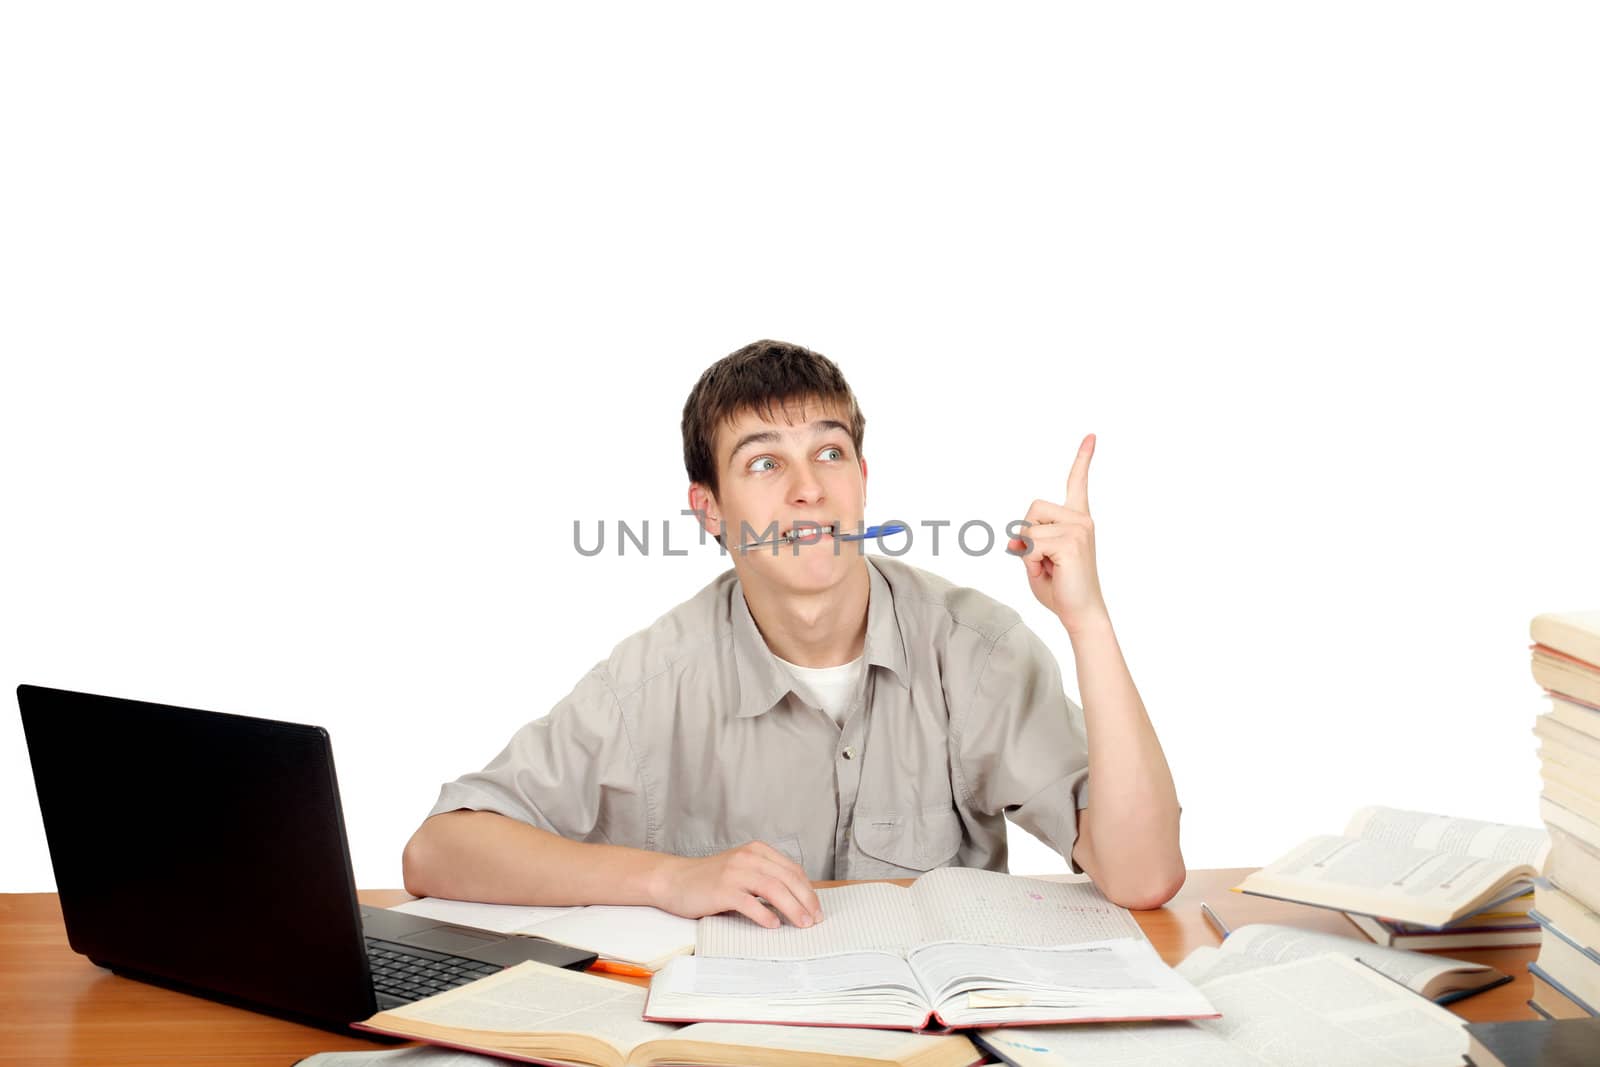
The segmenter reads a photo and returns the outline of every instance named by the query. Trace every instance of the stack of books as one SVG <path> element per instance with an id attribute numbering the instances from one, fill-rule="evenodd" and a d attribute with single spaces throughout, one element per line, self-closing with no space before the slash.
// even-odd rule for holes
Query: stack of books
<path id="1" fill-rule="evenodd" d="M 1550 710 L 1538 717 L 1534 732 L 1539 739 L 1542 781 L 1541 814 L 1551 835 L 1551 850 L 1543 879 L 1536 883 L 1534 907 L 1530 914 L 1544 930 L 1539 957 L 1530 967 L 1535 993 L 1529 1005 L 1548 1019 L 1588 1018 L 1600 1015 L 1600 852 L 1600 611 L 1539 615 L 1531 623 L 1533 678 L 1548 691 Z"/>
<path id="2" fill-rule="evenodd" d="M 1379 944 L 1412 948 L 1474 947 L 1497 943 L 1490 938 L 1506 932 L 1504 919 L 1513 925 L 1547 860 L 1551 841 L 1545 830 L 1371 805 L 1357 811 L 1342 835 L 1316 836 L 1242 881 L 1236 891 L 1344 911 L 1357 927 Z"/>
<path id="3" fill-rule="evenodd" d="M 1489 909 L 1438 927 L 1388 918 L 1347 912 L 1347 917 L 1376 944 L 1411 950 L 1426 950 L 1524 946 L 1541 944 L 1541 926 L 1529 913 L 1536 899 L 1533 891 Z"/>

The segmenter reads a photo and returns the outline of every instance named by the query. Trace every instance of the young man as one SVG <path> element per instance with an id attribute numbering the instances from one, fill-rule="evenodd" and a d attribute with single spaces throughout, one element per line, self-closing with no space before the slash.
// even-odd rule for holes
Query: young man
<path id="1" fill-rule="evenodd" d="M 1065 502 L 1033 501 L 1025 540 L 1011 540 L 1035 596 L 1062 621 L 1073 646 L 1083 709 L 1066 698 L 1055 659 L 1010 607 L 892 558 L 865 555 L 860 541 L 838 542 L 820 526 L 845 534 L 862 528 L 867 481 L 862 414 L 834 363 L 801 347 L 762 340 L 709 367 L 688 397 L 682 421 L 690 506 L 729 552 L 733 569 L 614 649 L 546 717 L 524 726 L 488 767 L 449 783 L 403 853 L 405 887 L 413 894 L 523 904 L 650 904 L 688 917 L 737 910 L 766 926 L 809 925 L 823 917 L 810 880 L 907 877 L 947 864 L 1006 870 L 1006 816 L 1047 842 L 1114 901 L 1132 908 L 1159 908 L 1183 883 L 1178 806 L 1170 772 L 1116 641 L 1097 578 L 1086 481 L 1095 439 L 1086 436 L 1067 477 Z"/>

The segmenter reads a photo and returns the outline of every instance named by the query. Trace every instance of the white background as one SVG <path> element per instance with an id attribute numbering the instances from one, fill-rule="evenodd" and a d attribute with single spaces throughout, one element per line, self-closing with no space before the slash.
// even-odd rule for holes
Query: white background
<path id="1" fill-rule="evenodd" d="M 772 336 L 811 346 L 839 362 L 868 414 L 869 519 L 1016 519 L 1036 496 L 1058 498 L 1080 436 L 1099 434 L 1090 487 L 1104 588 L 1125 653 L 1176 773 L 1190 867 L 1261 864 L 1373 802 L 1521 823 L 1538 822 L 1533 718 L 1545 705 L 1527 670 L 1528 621 L 1536 612 L 1599 606 L 1600 400 L 1597 17 L 1589 5 L 1383 4 L 777 5 L 7 5 L 0 19 L 0 580 L 0 678 L 322 724 L 334 739 L 359 885 L 399 886 L 399 851 L 446 779 L 482 765 L 624 637 L 693 593 L 726 566 L 710 546 L 679 558 L 576 554 L 572 521 L 672 521 L 675 547 L 691 545 L 678 424 L 684 397 L 704 366 L 749 340 Z M 0 891 L 53 886 L 16 713 L 0 715 Z M 950 551 L 919 538 L 906 558 L 1013 604 L 1056 651 L 1077 695 L 1066 634 L 1030 596 L 1018 560 Z M 1014 830 L 1014 871 L 1060 869 L 1060 859 Z"/>

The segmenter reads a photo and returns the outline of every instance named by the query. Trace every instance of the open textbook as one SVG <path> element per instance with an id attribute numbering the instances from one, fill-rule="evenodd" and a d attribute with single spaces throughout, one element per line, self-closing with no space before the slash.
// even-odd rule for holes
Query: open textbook
<path id="1" fill-rule="evenodd" d="M 1128 911 L 1111 903 L 1090 884 L 1046 882 L 975 869 L 939 868 L 922 876 L 909 888 L 878 882 L 817 890 L 825 919 L 813 927 L 767 930 L 737 912 L 700 919 L 695 956 L 674 959 L 652 979 L 645 1018 L 660 1021 L 705 1020 L 922 1029 L 1106 1019 L 1192 1018 L 1216 1015 L 1208 1000 L 1163 962 Z"/>
<path id="2" fill-rule="evenodd" d="M 1524 895 L 1543 867 L 1551 847 L 1548 835 L 1542 830 L 1379 807 L 1366 807 L 1356 812 L 1343 836 L 1320 836 L 1307 841 L 1282 858 L 1243 879 L 1239 891 L 1435 927 L 1440 927 Z"/>
<path id="3" fill-rule="evenodd" d="M 1344 955 L 1361 962 L 1417 994 L 1443 1005 L 1513 980 L 1511 976 L 1488 965 L 1372 944 L 1360 939 L 1273 924 L 1259 923 L 1242 926 L 1228 933 L 1219 949 L 1196 951 L 1185 964 L 1197 971 L 1203 961 L 1208 979 L 1328 953 Z"/>
<path id="4" fill-rule="evenodd" d="M 976 1042 L 1013 1067 L 1141 1067 L 1148 1064 L 1182 1064 L 1194 1067 L 1460 1067 L 1468 1042 L 1460 1019 L 1349 957 L 1329 953 L 1285 963 L 1247 967 L 1243 954 L 1229 960 L 1221 949 L 1200 948 L 1177 969 L 1196 984 L 1222 1012 L 1220 1019 L 1183 1022 L 995 1029 L 974 1034 Z"/>
<path id="5" fill-rule="evenodd" d="M 597 905 L 570 907 L 499 905 L 426 897 L 394 906 L 393 910 L 477 929 L 544 938 L 598 954 L 602 958 L 633 964 L 654 971 L 673 956 L 693 951 L 696 922 L 652 907 Z"/>
<path id="6" fill-rule="evenodd" d="M 528 961 L 470 984 L 373 1016 L 355 1028 L 531 1063 L 601 1067 L 646 1067 L 664 1064 L 697 1064 L 712 1067 L 968 1067 L 983 1058 L 966 1038 L 958 1035 L 926 1036 L 878 1030 L 830 1029 L 751 1025 L 703 1024 L 681 1027 L 643 1021 L 644 990 L 634 985 Z"/>

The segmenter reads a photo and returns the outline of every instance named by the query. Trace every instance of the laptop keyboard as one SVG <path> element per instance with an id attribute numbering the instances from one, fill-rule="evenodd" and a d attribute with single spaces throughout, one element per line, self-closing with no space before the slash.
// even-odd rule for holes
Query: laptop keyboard
<path id="1" fill-rule="evenodd" d="M 465 958 L 367 937 L 365 942 L 375 991 L 408 1001 L 421 999 L 498 972 L 502 967 Z"/>

